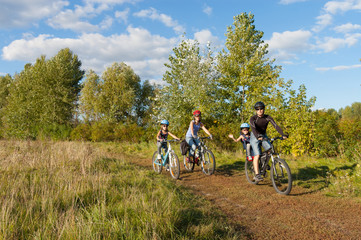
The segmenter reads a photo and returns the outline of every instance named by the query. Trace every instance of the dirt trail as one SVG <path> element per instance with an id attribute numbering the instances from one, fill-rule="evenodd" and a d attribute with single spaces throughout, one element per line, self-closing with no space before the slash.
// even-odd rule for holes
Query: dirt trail
<path id="1" fill-rule="evenodd" d="M 241 231 L 246 231 L 248 236 L 252 239 L 361 239 L 361 203 L 351 199 L 342 199 L 327 197 L 318 192 L 311 192 L 310 190 L 294 186 L 289 196 L 284 196 L 276 193 L 272 186 L 271 181 L 267 178 L 257 186 L 248 183 L 246 179 L 243 171 L 227 170 L 218 169 L 214 175 L 210 176 L 206 176 L 200 171 L 200 167 L 195 166 L 195 171 L 191 173 L 186 173 L 181 162 L 181 178 L 176 182 L 192 189 L 195 193 L 203 195 L 207 199 L 211 201 L 225 213 L 234 224 L 242 227 Z M 151 159 L 138 159 L 137 164 L 150 167 Z M 169 172 L 163 173 L 169 176 Z"/>

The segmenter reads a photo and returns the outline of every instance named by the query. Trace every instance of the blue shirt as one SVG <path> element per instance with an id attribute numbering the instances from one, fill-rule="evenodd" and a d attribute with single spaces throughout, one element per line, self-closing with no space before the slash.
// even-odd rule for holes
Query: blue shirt
<path id="1" fill-rule="evenodd" d="M 197 136 L 198 131 L 200 130 L 201 126 L 202 123 L 200 121 L 198 125 L 194 123 L 194 120 L 192 120 L 193 124 L 193 132 L 194 136 Z M 186 134 L 186 137 L 193 137 L 191 132 L 191 128 L 190 125 Z"/>

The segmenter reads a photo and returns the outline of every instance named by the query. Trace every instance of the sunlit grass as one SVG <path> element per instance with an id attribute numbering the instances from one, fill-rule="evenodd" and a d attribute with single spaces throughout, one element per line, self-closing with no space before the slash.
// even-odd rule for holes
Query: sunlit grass
<path id="1" fill-rule="evenodd" d="M 0 141 L 0 202 L 1 206 L 0 215 L 0 239 L 27 239 L 31 238 L 44 239 L 237 239 L 242 237 L 242 233 L 237 233 L 233 227 L 228 225 L 225 217 L 208 202 L 200 197 L 194 195 L 171 180 L 162 175 L 157 175 L 150 170 L 133 165 L 123 156 L 112 151 L 116 149 L 110 145 L 106 148 L 96 146 L 89 143 L 59 142 L 50 142 Z M 143 150 L 142 145 L 138 145 L 137 151 Z"/>

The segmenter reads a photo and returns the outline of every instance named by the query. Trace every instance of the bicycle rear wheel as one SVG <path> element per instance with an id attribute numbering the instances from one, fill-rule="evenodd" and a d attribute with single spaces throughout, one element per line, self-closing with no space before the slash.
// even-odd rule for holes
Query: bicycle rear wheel
<path id="1" fill-rule="evenodd" d="M 173 152 L 175 151 L 171 151 L 169 155 L 169 168 L 171 176 L 175 179 L 178 179 L 180 174 L 180 168 L 178 156 Z"/>
<path id="2" fill-rule="evenodd" d="M 155 151 L 152 158 L 152 163 L 154 171 L 158 173 L 161 173 L 162 169 L 162 164 L 161 159 L 160 161 L 157 157 L 158 155 L 158 151 Z"/>
<path id="3" fill-rule="evenodd" d="M 202 157 L 201 166 L 203 173 L 207 175 L 211 175 L 214 173 L 216 164 L 214 154 L 208 149 L 204 151 L 204 155 L 202 152 Z"/>
<path id="4" fill-rule="evenodd" d="M 246 159 L 245 162 L 245 171 L 246 179 L 247 179 L 249 183 L 254 184 L 256 184 L 259 183 L 254 180 L 255 174 L 253 165 L 253 161 L 250 161 Z"/>
<path id="5" fill-rule="evenodd" d="M 193 160 L 191 159 L 193 158 L 189 158 L 186 156 L 188 155 L 183 155 L 183 159 L 185 170 L 188 172 L 192 172 L 194 169 L 195 164 Z M 187 161 L 187 157 L 188 159 Z"/>
<path id="6" fill-rule="evenodd" d="M 277 193 L 285 195 L 289 194 L 292 188 L 292 178 L 291 171 L 288 165 L 285 160 L 279 158 L 275 158 L 273 164 L 272 162 L 271 176 L 272 184 Z"/>

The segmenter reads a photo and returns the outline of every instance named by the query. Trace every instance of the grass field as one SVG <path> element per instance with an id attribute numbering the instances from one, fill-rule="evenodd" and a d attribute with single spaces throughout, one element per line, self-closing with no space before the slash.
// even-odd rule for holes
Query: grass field
<path id="1" fill-rule="evenodd" d="M 129 163 L 131 158 L 150 158 L 155 149 L 154 144 L 58 142 L 22 141 L 0 141 L 0 219 L 0 239 L 238 239 L 246 237 L 239 229 L 228 222 L 226 217 L 209 202 L 187 190 L 169 177 L 155 174 L 152 170 Z M 347 197 L 360 197 L 360 165 L 358 161 L 351 162 L 340 159 L 293 158 L 285 156 L 293 172 L 294 184 L 316 191 L 321 191 L 330 196 Z M 215 152 L 217 163 L 217 170 L 222 174 L 241 173 L 244 168 L 243 156 L 238 152 Z M 172 146 L 180 156 L 179 145 Z"/>
<path id="2" fill-rule="evenodd" d="M 125 157 L 115 151 L 109 153 L 110 148 L 99 145 L 86 143 L 64 142 L 0 141 L 0 202 L 1 206 L 0 215 L 0 239 L 235 239 L 242 238 L 242 234 L 236 232 L 234 228 L 228 224 L 224 216 L 208 202 L 200 197 L 194 195 L 171 180 L 146 169 L 130 164 Z"/>

